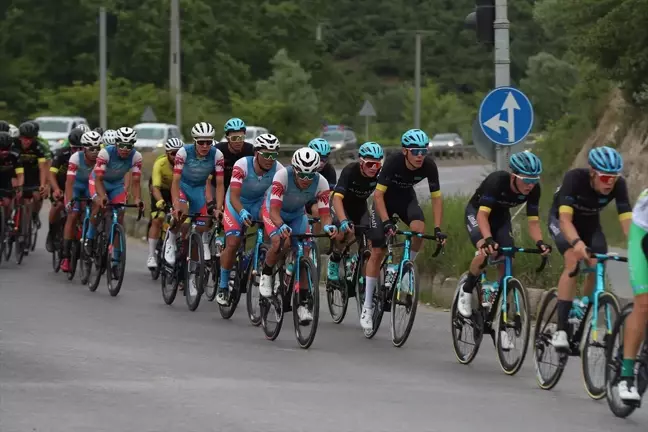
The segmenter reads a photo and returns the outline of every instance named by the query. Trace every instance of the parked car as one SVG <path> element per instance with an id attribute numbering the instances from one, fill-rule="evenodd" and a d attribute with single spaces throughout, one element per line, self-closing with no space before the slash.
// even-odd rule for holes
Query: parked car
<path id="1" fill-rule="evenodd" d="M 251 143 L 253 143 L 255 138 L 260 135 L 264 134 L 269 133 L 268 129 L 264 128 L 265 127 L 253 126 L 247 126 L 246 128 L 246 132 L 245 141 Z M 221 137 L 221 142 L 225 141 L 227 140 L 224 134 L 222 138 Z"/>
<path id="2" fill-rule="evenodd" d="M 447 147 L 462 146 L 463 142 L 462 138 L 456 133 L 442 133 L 434 135 L 430 142 L 430 146 L 435 147 Z"/>
<path id="3" fill-rule="evenodd" d="M 357 138 L 354 131 L 350 127 L 342 125 L 327 125 L 322 130 L 320 136 L 328 141 L 333 151 L 342 150 L 356 149 L 358 146 Z"/>
<path id="4" fill-rule="evenodd" d="M 169 138 L 179 138 L 184 141 L 184 139 L 180 131 L 176 125 L 163 123 L 141 123 L 132 127 L 137 133 L 137 141 L 135 146 L 138 150 L 147 151 L 153 151 L 157 149 L 162 149 Z"/>
<path id="5" fill-rule="evenodd" d="M 40 116 L 33 120 L 39 124 L 39 134 L 49 142 L 51 150 L 56 150 L 61 146 L 72 130 L 80 124 L 88 124 L 87 120 L 83 117 L 63 116 Z"/>

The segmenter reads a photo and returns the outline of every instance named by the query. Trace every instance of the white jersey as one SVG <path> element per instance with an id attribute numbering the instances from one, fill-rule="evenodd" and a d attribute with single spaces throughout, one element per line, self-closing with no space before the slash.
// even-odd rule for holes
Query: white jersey
<path id="1" fill-rule="evenodd" d="M 633 209 L 632 216 L 632 220 L 634 224 L 638 226 L 647 231 L 648 231 L 648 189 L 645 189 L 639 196 L 635 205 Z"/>

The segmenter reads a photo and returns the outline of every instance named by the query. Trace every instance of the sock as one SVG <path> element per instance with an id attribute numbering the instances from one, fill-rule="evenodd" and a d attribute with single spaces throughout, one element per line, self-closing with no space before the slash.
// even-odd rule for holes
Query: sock
<path id="1" fill-rule="evenodd" d="M 630 358 L 630 359 L 623 358 L 622 366 L 621 377 L 626 378 L 634 378 L 634 371 L 635 359 Z"/>
<path id="2" fill-rule="evenodd" d="M 373 295 L 375 287 L 377 283 L 377 277 L 366 277 L 365 294 L 365 298 L 363 307 L 368 308 L 373 308 Z"/>
<path id="3" fill-rule="evenodd" d="M 86 236 L 87 239 L 89 240 L 93 240 L 95 236 L 96 230 L 95 226 L 93 224 L 89 224 L 88 230 Z"/>
<path id="4" fill-rule="evenodd" d="M 410 251 L 410 260 L 413 261 L 415 260 L 417 255 L 418 255 L 419 252 L 417 251 Z"/>
<path id="5" fill-rule="evenodd" d="M 478 276 L 472 274 L 469 271 L 466 281 L 463 286 L 462 290 L 466 293 L 472 293 L 474 289 Z"/>
<path id="6" fill-rule="evenodd" d="M 228 287 L 228 283 L 230 276 L 231 270 L 222 268 L 221 266 L 220 270 L 220 274 L 219 289 L 227 289 Z"/>
<path id="7" fill-rule="evenodd" d="M 558 321 L 557 330 L 567 331 L 567 327 L 569 316 L 572 306 L 572 301 L 566 300 L 558 300 L 557 305 Z"/>
<path id="8" fill-rule="evenodd" d="M 156 253 L 157 239 L 151 238 L 148 239 L 149 251 L 149 256 L 155 256 Z"/>

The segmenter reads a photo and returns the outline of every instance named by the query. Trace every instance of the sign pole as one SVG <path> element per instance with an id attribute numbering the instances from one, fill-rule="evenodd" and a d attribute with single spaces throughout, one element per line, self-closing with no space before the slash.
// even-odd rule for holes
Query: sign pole
<path id="1" fill-rule="evenodd" d="M 494 43 L 495 88 L 501 87 L 510 86 L 510 66 L 509 31 L 510 23 L 507 16 L 507 0 L 495 0 Z M 505 169 L 508 165 L 509 149 L 501 145 L 496 145 L 496 169 L 501 170 Z"/>

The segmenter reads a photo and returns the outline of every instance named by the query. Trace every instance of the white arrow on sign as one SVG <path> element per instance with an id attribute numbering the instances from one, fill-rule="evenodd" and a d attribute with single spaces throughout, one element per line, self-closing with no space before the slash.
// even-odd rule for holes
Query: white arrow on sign
<path id="1" fill-rule="evenodd" d="M 483 124 L 485 126 L 501 134 L 501 128 L 505 128 L 508 133 L 508 142 L 515 142 L 515 124 L 514 117 L 515 119 L 514 111 L 521 109 L 511 91 L 509 92 L 502 106 L 502 110 L 506 110 L 507 112 L 508 121 L 502 120 L 500 118 L 501 113 L 498 113 Z"/>

